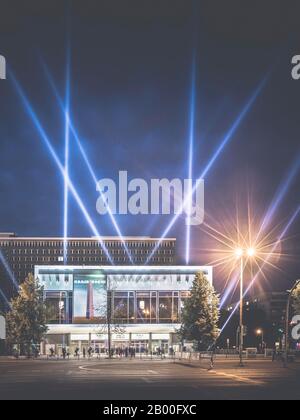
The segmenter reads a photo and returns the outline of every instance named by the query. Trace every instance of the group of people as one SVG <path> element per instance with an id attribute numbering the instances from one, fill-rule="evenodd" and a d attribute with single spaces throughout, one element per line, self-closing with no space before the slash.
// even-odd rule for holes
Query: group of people
<path id="1" fill-rule="evenodd" d="M 125 347 L 115 347 L 110 350 L 111 354 L 110 356 L 113 357 L 115 356 L 121 358 L 135 358 L 137 353 L 140 355 L 147 355 L 151 354 L 147 347 L 142 347 L 138 349 L 134 346 L 127 346 Z M 95 356 L 99 359 L 101 354 L 108 356 L 110 351 L 106 348 L 93 347 L 89 346 L 88 348 L 84 347 L 81 349 L 78 347 L 75 348 L 74 353 L 74 358 L 79 360 L 81 357 L 86 360 L 86 358 L 90 359 Z M 165 357 L 165 348 L 157 347 L 153 353 L 152 351 L 152 355 L 157 355 L 161 357 Z M 65 347 L 63 347 L 61 351 L 61 355 L 63 359 L 70 359 L 70 350 Z M 49 350 L 49 358 L 53 358 L 58 357 L 53 346 Z"/>

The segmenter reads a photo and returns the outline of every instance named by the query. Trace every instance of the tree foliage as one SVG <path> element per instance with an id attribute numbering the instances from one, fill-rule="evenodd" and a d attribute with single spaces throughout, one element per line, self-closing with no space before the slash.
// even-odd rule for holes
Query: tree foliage
<path id="1" fill-rule="evenodd" d="M 300 315 L 300 283 L 294 291 L 292 298 L 292 304 L 294 312 L 296 315 Z"/>
<path id="2" fill-rule="evenodd" d="M 182 341 L 184 340 L 193 341 L 197 350 L 206 350 L 214 344 L 219 334 L 218 324 L 219 318 L 219 297 L 214 289 L 210 284 L 203 273 L 201 272 L 196 274 L 190 293 L 190 297 L 185 301 L 185 305 L 182 311 L 182 325 L 179 331 L 179 335 Z"/>
<path id="3" fill-rule="evenodd" d="M 11 302 L 11 308 L 6 317 L 7 325 L 7 341 L 10 346 L 17 345 L 21 348 L 21 351 L 30 356 L 33 348 L 33 347 L 41 343 L 48 329 L 46 325 L 47 316 L 47 312 L 43 296 L 43 289 L 31 273 L 21 285 L 17 297 L 13 298 Z"/>

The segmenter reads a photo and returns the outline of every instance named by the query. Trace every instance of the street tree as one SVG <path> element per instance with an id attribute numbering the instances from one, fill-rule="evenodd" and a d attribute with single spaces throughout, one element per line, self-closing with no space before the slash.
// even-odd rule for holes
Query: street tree
<path id="1" fill-rule="evenodd" d="M 30 357 L 34 348 L 41 343 L 45 336 L 48 329 L 46 325 L 47 319 L 47 310 L 45 305 L 43 296 L 44 292 L 43 288 L 31 273 L 20 286 L 19 291 L 17 296 L 11 300 L 11 308 L 7 314 L 6 318 L 7 326 L 7 342 L 11 347 L 17 345 L 21 352 Z"/>
<path id="2" fill-rule="evenodd" d="M 219 297 L 213 287 L 202 272 L 196 274 L 191 290 L 189 298 L 186 299 L 184 307 L 182 311 L 182 325 L 178 333 L 181 340 L 182 341 L 186 340 L 194 342 L 194 346 L 197 351 L 207 350 L 213 346 L 219 334 L 218 324 L 219 318 Z"/>
<path id="3" fill-rule="evenodd" d="M 96 308 L 100 322 L 98 330 L 98 336 L 107 335 L 108 357 L 112 359 L 112 341 L 113 335 L 123 335 L 126 331 L 125 327 L 122 324 L 123 320 L 127 318 L 127 312 L 126 308 L 121 306 L 117 307 L 113 307 L 114 293 L 115 288 L 110 280 L 109 282 L 107 292 L 107 297 L 105 302 L 100 307 Z"/>
<path id="4" fill-rule="evenodd" d="M 300 284 L 299 284 L 294 291 L 292 298 L 292 304 L 295 316 L 296 315 L 300 315 Z"/>

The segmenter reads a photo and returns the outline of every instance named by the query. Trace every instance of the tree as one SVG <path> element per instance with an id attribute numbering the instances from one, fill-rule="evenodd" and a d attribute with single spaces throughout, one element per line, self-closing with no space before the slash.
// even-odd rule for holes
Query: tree
<path id="1" fill-rule="evenodd" d="M 292 298 L 292 303 L 293 309 L 295 314 L 298 315 L 300 314 L 300 283 L 294 291 Z"/>
<path id="2" fill-rule="evenodd" d="M 98 313 L 101 320 L 101 323 L 99 327 L 98 335 L 100 336 L 104 334 L 108 336 L 108 357 L 112 359 L 112 340 L 113 334 L 121 335 L 125 333 L 126 331 L 125 327 L 120 324 L 126 315 L 127 318 L 127 311 L 124 312 L 124 308 L 113 308 L 114 289 L 111 286 L 111 281 L 109 287 L 107 291 L 107 296 L 106 303 L 100 307 L 96 309 Z"/>
<path id="3" fill-rule="evenodd" d="M 30 356 L 34 347 L 42 342 L 46 334 L 48 329 L 46 325 L 47 316 L 47 312 L 43 297 L 44 291 L 32 274 L 29 274 L 28 278 L 20 285 L 18 296 L 11 300 L 11 308 L 6 317 L 7 325 L 7 341 L 10 346 L 17 345 L 20 347 L 22 353 Z"/>
<path id="4" fill-rule="evenodd" d="M 198 351 L 207 350 L 214 344 L 219 334 L 218 324 L 219 318 L 219 297 L 214 289 L 210 284 L 203 273 L 201 272 L 196 274 L 190 293 L 190 297 L 185 301 L 185 305 L 182 312 L 182 325 L 179 331 L 179 335 L 182 341 L 187 340 L 193 341 L 196 344 L 195 347 Z"/>

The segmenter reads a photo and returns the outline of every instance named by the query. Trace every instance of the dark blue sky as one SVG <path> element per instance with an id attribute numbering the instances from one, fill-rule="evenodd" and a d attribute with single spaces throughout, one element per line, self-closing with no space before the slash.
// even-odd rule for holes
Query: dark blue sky
<path id="1" fill-rule="evenodd" d="M 193 10 L 192 1 L 162 0 L 156 2 L 140 0 L 78 1 L 33 1 L 2 1 L 0 20 L 0 53 L 5 56 L 10 67 L 28 95 L 61 159 L 64 152 L 64 122 L 58 105 L 45 76 L 41 62 L 47 63 L 62 96 L 64 92 L 67 33 L 70 37 L 72 62 L 71 98 L 72 118 L 99 179 L 106 177 L 116 179 L 119 170 L 128 170 L 130 178 L 187 177 L 189 102 L 193 48 L 197 48 L 197 120 L 194 177 L 199 176 L 222 139 L 261 80 L 269 73 L 265 88 L 206 177 L 206 213 L 217 225 L 235 214 L 237 201 L 242 208 L 250 189 L 255 215 L 262 217 L 288 171 L 299 155 L 299 131 L 300 83 L 291 79 L 291 57 L 300 53 L 297 2 L 290 1 L 288 6 L 282 1 L 252 1 L 248 6 L 239 2 L 199 1 Z M 21 235 L 63 235 L 63 182 L 54 163 L 25 111 L 8 74 L 8 81 L 0 81 L 0 231 L 13 231 Z M 72 138 L 71 176 L 100 232 L 107 236 L 115 233 L 108 218 L 100 217 L 96 212 L 97 193 Z M 124 235 L 147 235 L 160 236 L 169 221 L 170 217 L 120 216 L 118 220 Z M 298 173 L 274 216 L 273 225 L 288 219 L 299 204 L 299 175 Z M 90 230 L 72 198 L 70 204 L 70 235 L 91 235 Z M 200 250 L 209 244 L 200 228 L 192 228 L 192 262 L 207 262 Z M 180 256 L 184 255 L 185 226 L 182 217 L 169 234 L 178 238 Z M 297 263 L 284 268 L 288 280 L 299 273 Z M 297 236 L 286 245 L 289 251 L 298 255 Z M 297 235 L 300 226 L 298 220 L 291 227 L 288 235 Z"/>

